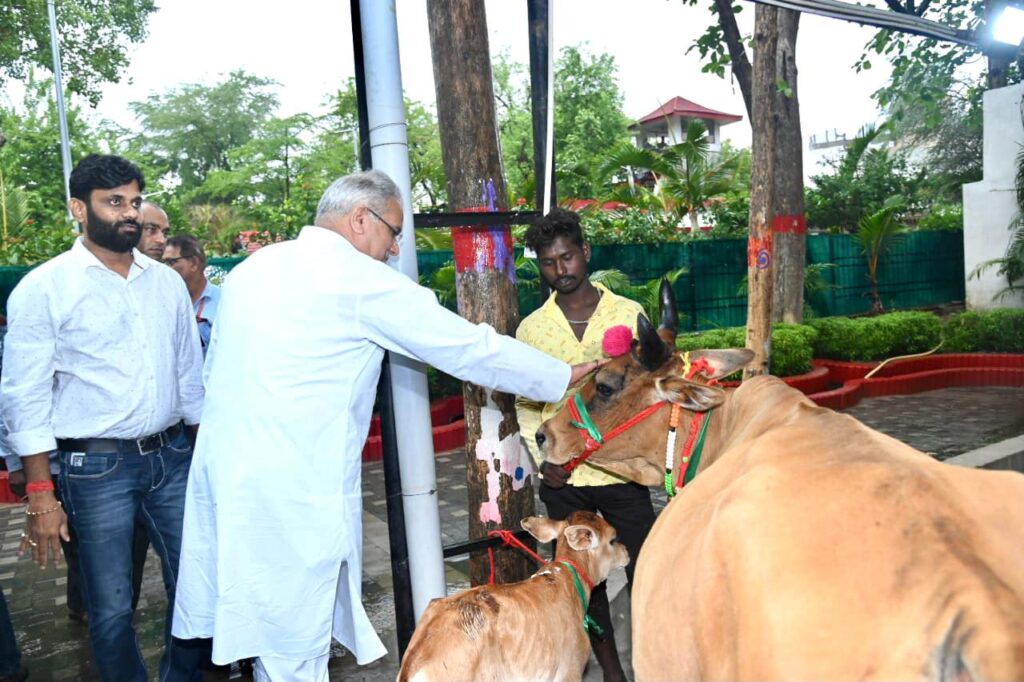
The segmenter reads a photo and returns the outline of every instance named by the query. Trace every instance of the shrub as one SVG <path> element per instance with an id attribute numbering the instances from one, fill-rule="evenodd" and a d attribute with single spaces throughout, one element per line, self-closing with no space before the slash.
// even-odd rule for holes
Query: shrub
<path id="1" fill-rule="evenodd" d="M 941 322 L 936 315 L 925 312 L 897 312 L 874 317 L 858 318 L 831 317 L 812 320 L 808 322 L 818 333 L 814 346 L 815 357 L 843 360 L 880 360 L 890 357 L 927 351 L 937 345 L 941 337 Z"/>
<path id="2" fill-rule="evenodd" d="M 942 352 L 1007 352 L 1020 353 L 1024 352 L 1024 309 L 998 309 L 993 311 L 979 312 L 971 311 L 950 316 L 943 328 L 944 343 Z"/>
<path id="3" fill-rule="evenodd" d="M 778 324 L 773 328 L 772 341 L 772 374 L 782 377 L 800 374 L 810 371 L 814 340 L 816 333 L 814 329 L 805 325 Z M 676 344 L 680 350 L 716 349 L 721 348 L 741 348 L 745 346 L 745 338 L 746 332 L 744 326 L 709 330 L 696 334 L 677 337 Z M 737 374 L 729 378 L 739 378 Z"/>
<path id="4" fill-rule="evenodd" d="M 954 231 L 963 229 L 963 204 L 936 204 L 917 221 L 916 230 L 936 230 Z"/>

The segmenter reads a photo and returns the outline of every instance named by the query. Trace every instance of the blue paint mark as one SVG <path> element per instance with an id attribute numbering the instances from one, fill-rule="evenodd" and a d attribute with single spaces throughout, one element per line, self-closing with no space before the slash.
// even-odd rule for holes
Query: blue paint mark
<path id="1" fill-rule="evenodd" d="M 524 470 L 522 466 L 518 466 L 515 470 L 514 475 L 514 479 L 517 481 L 523 480 L 524 474 Z"/>

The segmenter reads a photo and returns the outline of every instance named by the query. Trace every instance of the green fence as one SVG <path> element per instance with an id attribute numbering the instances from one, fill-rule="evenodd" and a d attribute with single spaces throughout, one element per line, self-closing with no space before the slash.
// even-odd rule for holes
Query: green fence
<path id="1" fill-rule="evenodd" d="M 617 269 L 625 273 L 634 284 L 661 277 L 666 272 L 683 267 L 689 268 L 687 274 L 677 280 L 674 287 L 681 316 L 681 328 L 694 330 L 746 324 L 746 296 L 740 292 L 746 273 L 746 239 L 728 240 L 698 240 L 685 243 L 594 246 L 590 270 Z M 931 306 L 965 300 L 962 232 L 938 232 L 911 232 L 882 260 L 879 276 L 881 294 L 885 307 L 890 310 Z M 807 239 L 807 263 L 833 263 L 822 273 L 829 288 L 809 296 L 808 303 L 818 316 L 859 314 L 870 312 L 869 285 L 864 257 L 850 235 L 809 235 Z M 452 260 L 452 251 L 430 251 L 417 254 L 420 276 L 428 276 Z M 9 293 L 30 267 L 0 267 L 0 295 L 5 307 Z M 520 297 L 521 314 L 528 314 L 540 304 L 537 295 L 526 294 Z M 240 262 L 240 258 L 211 258 L 209 264 L 229 271 Z"/>

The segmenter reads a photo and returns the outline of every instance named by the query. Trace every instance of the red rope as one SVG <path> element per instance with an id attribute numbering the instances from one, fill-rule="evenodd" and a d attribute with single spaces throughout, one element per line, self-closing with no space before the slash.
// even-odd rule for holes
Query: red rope
<path id="1" fill-rule="evenodd" d="M 524 544 L 509 530 L 494 530 L 487 533 L 491 537 L 499 537 L 508 545 L 514 547 L 523 551 L 539 563 L 543 564 L 547 563 L 545 559 Z M 594 590 L 594 583 L 587 573 L 575 562 L 566 558 L 556 559 L 570 565 L 575 569 L 580 577 L 586 584 L 590 590 Z M 495 585 L 495 576 L 494 547 L 489 547 L 488 551 L 490 567 L 490 572 L 488 584 Z"/>
<path id="2" fill-rule="evenodd" d="M 543 564 L 545 561 L 542 557 L 524 544 L 509 530 L 492 530 L 487 534 L 491 537 L 500 537 L 506 545 L 517 548 L 525 552 L 539 563 Z M 489 547 L 488 552 L 490 568 L 490 572 L 488 584 L 495 585 L 495 574 L 494 547 Z"/>
<path id="3" fill-rule="evenodd" d="M 691 455 L 693 446 L 701 424 L 706 417 L 708 413 L 703 412 L 695 414 L 692 420 L 686 442 L 681 452 L 681 456 L 687 459 L 680 468 L 677 480 L 676 487 L 678 489 L 683 487 L 683 482 L 690 466 L 692 459 Z"/>

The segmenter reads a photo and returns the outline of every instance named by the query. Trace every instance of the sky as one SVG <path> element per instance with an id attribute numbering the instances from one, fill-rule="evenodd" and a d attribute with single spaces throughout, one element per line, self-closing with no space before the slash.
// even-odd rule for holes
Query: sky
<path id="1" fill-rule="evenodd" d="M 325 96 L 353 75 L 349 3 L 342 0 L 290 0 L 286 3 L 237 0 L 164 0 L 150 19 L 148 40 L 129 49 L 131 62 L 121 83 L 106 86 L 95 116 L 135 128 L 127 103 L 184 83 L 215 83 L 237 68 L 278 81 L 282 115 L 321 111 Z M 751 131 L 739 89 L 730 79 L 702 73 L 699 55 L 686 51 L 713 18 L 704 0 L 691 7 L 678 0 L 552 0 L 555 47 L 584 44 L 594 54 L 605 52 L 615 56 L 626 115 L 638 119 L 678 94 L 712 109 L 743 115 L 745 120 L 723 128 L 723 136 L 741 147 L 750 145 Z M 809 15 L 802 17 L 797 47 L 798 82 L 805 155 L 805 175 L 813 172 L 814 164 L 805 144 L 811 135 L 834 129 L 850 135 L 879 117 L 871 93 L 884 84 L 889 72 L 886 64 L 876 58 L 873 70 L 855 74 L 853 66 L 874 29 Z M 435 100 L 425 0 L 396 0 L 403 85 L 407 96 L 432 106 Z M 528 64 L 526 0 L 485 0 L 491 54 L 507 49 L 514 60 Z M 742 0 L 741 29 L 749 33 L 753 25 L 754 4 Z"/>

